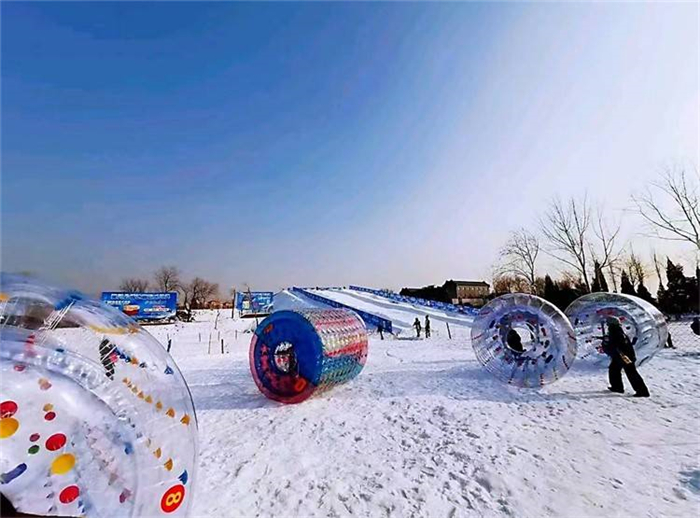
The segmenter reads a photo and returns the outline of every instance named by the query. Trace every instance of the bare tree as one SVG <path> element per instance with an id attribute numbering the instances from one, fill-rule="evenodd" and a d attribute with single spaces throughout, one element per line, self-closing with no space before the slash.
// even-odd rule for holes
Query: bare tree
<path id="1" fill-rule="evenodd" d="M 129 292 L 145 292 L 149 289 L 149 284 L 147 280 L 143 279 L 133 278 L 124 278 L 119 287 L 120 291 Z"/>
<path id="2" fill-rule="evenodd" d="M 170 292 L 177 291 L 180 287 L 181 283 L 180 278 L 180 273 L 179 269 L 173 266 L 163 266 L 154 273 L 154 276 L 156 289 L 165 292 Z"/>
<path id="3" fill-rule="evenodd" d="M 540 244 L 538 238 L 530 232 L 522 228 L 511 233 L 509 238 L 505 245 L 500 249 L 500 255 L 504 262 L 500 269 L 500 273 L 511 275 L 522 278 L 526 281 L 531 293 L 535 293 L 536 289 L 536 264 L 540 249 Z"/>
<path id="4" fill-rule="evenodd" d="M 587 236 L 591 223 L 591 209 L 585 196 L 580 202 L 573 199 L 564 204 L 559 198 L 553 200 L 540 223 L 543 233 L 549 244 L 548 254 L 572 268 L 581 276 L 588 291 L 590 291 L 590 285 L 588 273 L 588 268 L 591 261 L 589 257 L 589 245 Z"/>
<path id="5" fill-rule="evenodd" d="M 655 249 L 653 252 L 653 260 L 654 266 L 658 279 L 659 285 L 659 289 L 662 290 L 664 289 L 663 282 L 662 269 L 662 265 L 660 261 L 657 256 Z"/>
<path id="6" fill-rule="evenodd" d="M 617 240 L 621 226 L 619 221 L 612 226 L 605 220 L 602 209 L 598 208 L 596 221 L 593 227 L 593 233 L 596 239 L 594 243 L 589 243 L 589 249 L 594 261 L 598 261 L 601 272 L 607 268 L 613 285 L 614 291 L 617 291 L 616 267 L 620 257 L 621 251 L 617 245 Z"/>
<path id="7" fill-rule="evenodd" d="M 700 173 L 696 170 L 686 175 L 685 168 L 667 168 L 662 174 L 660 180 L 651 184 L 643 193 L 632 197 L 638 213 L 647 221 L 656 237 L 667 240 L 688 241 L 700 251 Z M 668 210 L 665 205 L 669 206 Z"/>
<path id="8" fill-rule="evenodd" d="M 205 303 L 218 293 L 219 286 L 215 283 L 211 283 L 197 276 L 189 285 L 189 293 L 191 306 L 194 308 L 202 307 Z"/>
<path id="9" fill-rule="evenodd" d="M 631 249 L 629 254 L 624 263 L 624 268 L 628 271 L 629 279 L 633 286 L 636 286 L 640 283 L 644 283 L 647 271 L 646 267 L 635 253 L 633 249 Z"/>
<path id="10" fill-rule="evenodd" d="M 504 273 L 497 273 L 493 276 L 492 283 L 492 288 L 495 294 L 500 295 L 508 293 L 527 293 L 531 288 L 527 280 L 522 276 Z"/>

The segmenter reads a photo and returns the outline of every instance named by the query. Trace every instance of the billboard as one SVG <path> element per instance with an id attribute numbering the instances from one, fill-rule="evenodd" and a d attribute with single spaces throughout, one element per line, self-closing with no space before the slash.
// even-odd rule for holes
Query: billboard
<path id="1" fill-rule="evenodd" d="M 103 292 L 101 298 L 102 302 L 118 309 L 127 315 L 137 320 L 161 320 L 175 317 L 177 308 L 177 293 L 173 292 L 148 292 L 140 293 L 118 292 Z"/>
<path id="2" fill-rule="evenodd" d="M 271 313 L 273 309 L 273 292 L 237 292 L 235 304 L 236 309 L 240 310 L 241 314 L 260 314 Z"/>

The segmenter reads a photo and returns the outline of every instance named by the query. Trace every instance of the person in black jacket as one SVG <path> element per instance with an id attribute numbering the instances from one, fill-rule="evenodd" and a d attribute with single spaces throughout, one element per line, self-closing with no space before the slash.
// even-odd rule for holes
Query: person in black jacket
<path id="1" fill-rule="evenodd" d="M 649 397 L 649 391 L 635 366 L 636 356 L 634 348 L 629 339 L 626 335 L 618 319 L 614 317 L 608 317 L 606 321 L 608 332 L 603 341 L 603 348 L 606 354 L 611 357 L 611 362 L 609 368 L 609 379 L 610 383 L 609 390 L 618 393 L 624 393 L 624 388 L 622 380 L 622 370 L 624 370 L 627 377 L 635 392 L 634 397 Z"/>
<path id="2" fill-rule="evenodd" d="M 428 315 L 426 315 L 425 318 L 425 328 L 424 326 L 425 332 L 425 336 L 426 338 L 430 338 L 431 334 L 431 323 Z"/>
<path id="3" fill-rule="evenodd" d="M 418 338 L 420 338 L 421 329 L 421 325 L 420 321 L 418 317 L 416 317 L 414 321 L 413 327 L 416 329 L 417 337 Z"/>
<path id="4" fill-rule="evenodd" d="M 113 380 L 115 373 L 114 360 L 113 362 L 112 354 L 115 349 L 114 345 L 105 337 L 101 342 L 99 346 L 99 351 L 100 359 L 105 371 L 105 375 L 109 378 Z"/>

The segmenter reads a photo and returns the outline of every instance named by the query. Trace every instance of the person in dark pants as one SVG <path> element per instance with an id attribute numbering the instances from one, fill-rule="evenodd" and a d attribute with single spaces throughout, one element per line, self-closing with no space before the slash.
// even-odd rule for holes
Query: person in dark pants
<path id="1" fill-rule="evenodd" d="M 611 362 L 609 368 L 609 377 L 610 385 L 608 389 L 613 392 L 620 393 L 624 393 L 624 388 L 622 380 L 622 371 L 624 370 L 627 377 L 635 392 L 634 397 L 649 397 L 649 391 L 635 366 L 636 356 L 634 349 L 629 339 L 626 335 L 619 321 L 614 317 L 609 317 L 606 321 L 608 329 L 608 333 L 603 340 L 603 348 L 606 354 L 611 357 Z"/>
<path id="2" fill-rule="evenodd" d="M 413 325 L 416 330 L 417 335 L 417 338 L 420 338 L 421 329 L 421 325 L 420 321 L 418 317 L 416 317 Z"/>
<path id="3" fill-rule="evenodd" d="M 431 334 L 431 325 L 430 320 L 428 315 L 426 315 L 425 320 L 425 336 L 426 338 L 430 338 Z"/>
<path id="4" fill-rule="evenodd" d="M 377 326 L 377 330 L 380 336 L 381 340 L 384 340 L 383 331 L 383 326 L 382 322 L 379 322 Z"/>
<path id="5" fill-rule="evenodd" d="M 520 353 L 525 352 L 522 343 L 521 338 L 518 332 L 514 329 L 510 329 L 507 334 L 506 339 L 507 344 L 509 348 L 516 352 Z"/>
<path id="6" fill-rule="evenodd" d="M 665 348 L 675 348 L 675 346 L 673 344 L 671 333 L 669 331 L 668 336 L 666 343 L 664 345 Z"/>
<path id="7" fill-rule="evenodd" d="M 99 346 L 99 350 L 100 360 L 105 370 L 105 373 L 107 377 L 113 380 L 114 378 L 115 370 L 112 355 L 114 351 L 114 347 L 109 340 L 105 338 L 102 341 Z"/>

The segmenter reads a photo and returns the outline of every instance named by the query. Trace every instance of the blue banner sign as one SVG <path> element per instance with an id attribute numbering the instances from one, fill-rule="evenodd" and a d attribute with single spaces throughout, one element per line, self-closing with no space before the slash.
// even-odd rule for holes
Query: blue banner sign
<path id="1" fill-rule="evenodd" d="M 177 293 L 173 292 L 148 292 L 140 293 L 118 292 L 103 292 L 101 298 L 102 302 L 118 309 L 127 315 L 137 320 L 163 320 L 175 317 L 177 308 Z"/>
<path id="2" fill-rule="evenodd" d="M 237 292 L 236 295 L 235 307 L 243 314 L 251 313 L 256 314 L 271 313 L 273 309 L 273 292 Z"/>

